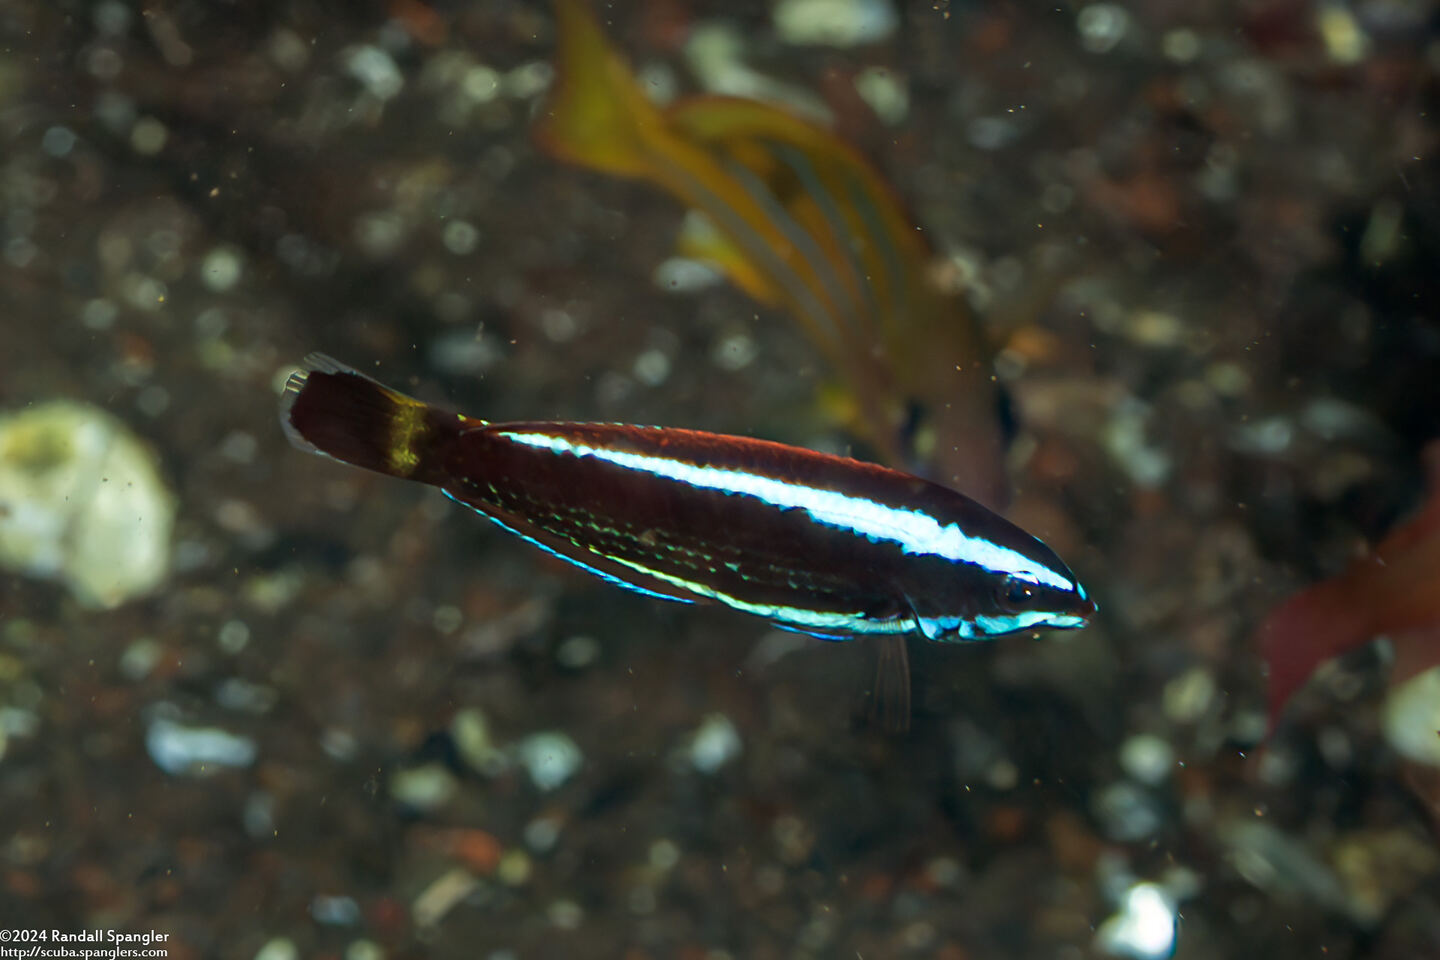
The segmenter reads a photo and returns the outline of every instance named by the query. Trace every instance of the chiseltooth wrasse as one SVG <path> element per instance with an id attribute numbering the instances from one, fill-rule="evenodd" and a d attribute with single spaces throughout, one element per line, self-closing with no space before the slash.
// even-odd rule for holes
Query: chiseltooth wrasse
<path id="1" fill-rule="evenodd" d="M 1396 652 L 1390 683 L 1397 684 L 1440 663 L 1440 440 L 1426 450 L 1430 492 L 1428 500 L 1417 514 L 1394 529 L 1378 545 L 1340 574 L 1297 593 L 1271 612 L 1258 631 L 1258 646 L 1268 669 L 1267 686 L 1272 725 L 1292 696 L 1322 663 L 1383 636 L 1391 638 Z"/>
<path id="2" fill-rule="evenodd" d="M 937 641 L 977 640 L 1020 631 L 1082 627 L 1096 608 L 1072 573 L 1048 546 L 969 498 L 934 483 L 880 466 L 761 440 L 680 429 L 596 423 L 544 422 L 488 423 L 413 400 L 323 355 L 311 355 L 285 385 L 281 413 L 282 427 L 295 445 L 376 472 L 429 484 L 505 529 L 601 578 L 652 597 L 687 602 L 716 602 L 767 619 L 777 626 L 830 639 L 915 634 Z"/>
<path id="3" fill-rule="evenodd" d="M 752 298 L 790 313 L 843 382 L 853 404 L 852 425 L 892 467 L 913 466 L 997 509 L 1008 501 L 999 397 L 991 371 L 992 351 L 974 318 L 955 294 L 941 290 L 930 274 L 935 255 L 886 181 L 860 153 L 828 130 L 774 105 L 718 95 L 687 98 L 663 109 L 651 102 L 618 52 L 609 45 L 585 0 L 557 0 L 557 85 L 533 128 L 536 142 L 554 157 L 601 172 L 643 180 L 663 189 L 693 211 L 680 237 L 680 253 L 710 262 Z"/>

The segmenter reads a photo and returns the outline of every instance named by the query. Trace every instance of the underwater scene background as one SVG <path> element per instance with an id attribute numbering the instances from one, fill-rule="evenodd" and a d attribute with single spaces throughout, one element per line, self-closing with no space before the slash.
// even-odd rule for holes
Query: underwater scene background
<path id="1" fill-rule="evenodd" d="M 1440 957 L 1440 208 L 1435 159 L 1440 12 L 1433 2 L 1027 3 L 890 0 L 638 0 L 628 3 L 413 0 L 128 3 L 17 0 L 0 7 L 0 920 L 7 931 L 161 931 L 168 957 L 765 958 Z M 567 419 L 701 428 L 881 461 L 971 493 L 1055 548 L 1099 606 L 1086 629 L 954 645 L 910 640 L 908 726 L 886 722 L 896 665 L 872 639 L 830 644 L 715 607 L 681 607 L 622 592 L 520 543 L 432 491 L 302 454 L 287 442 L 276 413 L 284 380 L 317 349 L 426 401 L 493 421 Z"/>

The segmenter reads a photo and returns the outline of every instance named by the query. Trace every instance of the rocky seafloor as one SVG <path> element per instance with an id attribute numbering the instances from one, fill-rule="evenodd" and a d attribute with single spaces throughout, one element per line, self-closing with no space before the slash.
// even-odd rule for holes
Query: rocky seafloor
<path id="1" fill-rule="evenodd" d="M 915 699 L 908 732 L 888 733 L 865 718 L 876 655 L 870 645 L 809 642 L 725 611 L 658 604 L 587 579 L 423 489 L 349 470 L 290 448 L 275 421 L 278 385 L 306 352 L 322 349 L 418 395 L 489 419 L 566 418 L 694 426 L 840 450 L 847 441 L 816 408 L 828 370 L 792 321 L 670 256 L 682 209 L 651 187 L 572 169 L 537 151 L 527 130 L 553 79 L 554 17 L 540 2 L 158 3 L 19 1 L 0 6 L 0 837 L 0 924 L 10 929 L 165 931 L 171 958 L 936 957 L 1440 957 L 1439 759 L 1402 754 L 1385 734 L 1387 647 L 1367 646 L 1324 668 L 1269 737 L 1257 624 L 1284 597 L 1337 571 L 1422 501 L 1421 448 L 1440 433 L 1440 198 L 1436 178 L 1437 7 L 1431 2 L 1180 4 L 653 0 L 604 6 L 606 30 L 658 92 L 708 89 L 819 102 L 882 166 L 986 319 L 1020 428 L 1011 448 L 1015 517 L 1069 560 L 1102 608 L 1084 632 L 965 646 L 911 645 Z M 1416 698 L 1416 725 L 1436 722 L 1435 688 Z"/>

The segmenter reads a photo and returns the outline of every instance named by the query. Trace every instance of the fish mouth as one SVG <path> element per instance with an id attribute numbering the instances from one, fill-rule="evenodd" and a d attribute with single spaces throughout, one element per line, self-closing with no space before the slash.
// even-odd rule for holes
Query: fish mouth
<path id="1" fill-rule="evenodd" d="M 1072 605 L 1066 610 L 1054 614 L 1047 618 L 1046 626 L 1053 629 L 1076 629 L 1085 627 L 1098 610 L 1098 606 L 1086 593 L 1084 589 L 1077 582 Z"/>
<path id="2" fill-rule="evenodd" d="M 1076 629 L 1084 627 L 1088 624 L 1089 614 L 1060 614 L 1049 617 L 1044 623 L 1045 627 L 1051 629 Z M 1091 612 L 1093 614 L 1093 603 Z"/>

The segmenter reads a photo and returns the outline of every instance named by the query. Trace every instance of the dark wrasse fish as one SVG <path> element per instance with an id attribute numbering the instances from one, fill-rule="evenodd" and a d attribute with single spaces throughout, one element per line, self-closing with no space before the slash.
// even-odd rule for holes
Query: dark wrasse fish
<path id="1" fill-rule="evenodd" d="M 322 355 L 312 355 L 285 386 L 282 425 L 296 445 L 366 469 L 431 485 L 526 540 L 606 580 L 654 597 L 687 602 L 715 601 L 769 620 L 777 626 L 830 639 L 915 633 L 936 641 L 975 640 L 1034 628 L 1080 628 L 1096 608 L 1064 563 L 1046 545 L 965 496 L 927 481 L 879 466 L 765 441 L 680 429 L 587 423 L 541 422 L 489 423 L 420 403 Z"/>

